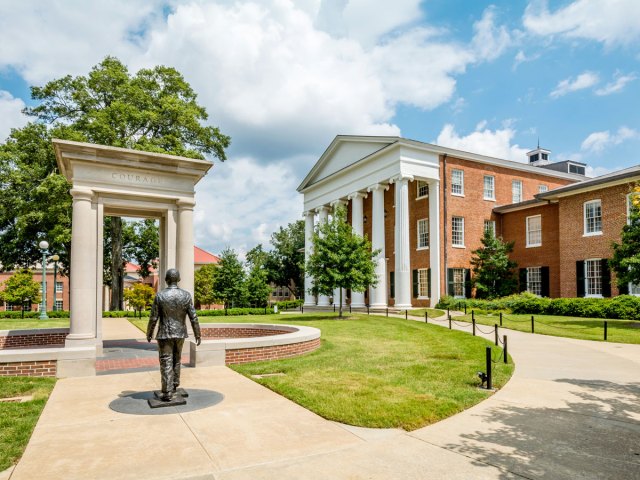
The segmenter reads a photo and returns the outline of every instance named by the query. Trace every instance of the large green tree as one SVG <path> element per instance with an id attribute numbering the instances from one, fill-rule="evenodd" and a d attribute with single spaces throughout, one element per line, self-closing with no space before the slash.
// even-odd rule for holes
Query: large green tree
<path id="1" fill-rule="evenodd" d="M 32 96 L 37 104 L 24 110 L 37 121 L 19 130 L 14 130 L 6 144 L 0 147 L 0 182 L 4 191 L 6 186 L 18 187 L 7 200 L 18 200 L 11 213 L 0 213 L 0 252 L 7 251 L 1 255 L 3 268 L 18 264 L 27 265 L 37 260 L 37 240 L 46 237 L 63 259 L 68 259 L 70 247 L 70 200 L 67 182 L 57 174 L 51 141 L 51 137 L 199 158 L 209 155 L 224 161 L 230 139 L 215 127 L 204 125 L 208 117 L 204 107 L 198 104 L 196 94 L 178 71 L 165 66 L 143 69 L 132 75 L 123 63 L 113 57 L 107 57 L 85 76 L 67 76 L 53 80 L 41 87 L 32 87 Z M 122 308 L 121 280 L 123 260 L 122 235 L 122 220 L 118 217 L 111 217 L 112 310 Z M 36 155 L 30 156 L 22 147 L 30 149 Z M 36 215 L 28 215 L 32 211 L 41 212 Z M 61 215 L 64 221 L 55 222 Z"/>
<path id="2" fill-rule="evenodd" d="M 288 287 L 296 297 L 301 295 L 304 284 L 304 267 L 305 257 L 304 250 L 305 242 L 304 221 L 301 220 L 288 224 L 286 228 L 280 227 L 278 231 L 274 232 L 271 237 L 271 243 L 273 248 L 269 253 L 265 265 L 268 280 L 278 285 Z"/>
<path id="3" fill-rule="evenodd" d="M 214 297 L 222 300 L 226 307 L 237 306 L 242 306 L 246 301 L 245 278 L 245 272 L 242 263 L 233 249 L 227 248 L 221 253 L 216 274 L 214 277 L 213 290 Z"/>
<path id="4" fill-rule="evenodd" d="M 0 300 L 13 305 L 22 305 L 25 299 L 29 299 L 30 303 L 39 303 L 41 300 L 41 285 L 37 282 L 33 280 L 33 273 L 27 269 L 23 269 L 16 272 L 4 282 L 1 284 L 2 288 L 0 291 Z"/>
<path id="5" fill-rule="evenodd" d="M 339 316 L 342 317 L 342 289 L 349 289 L 360 292 L 377 283 L 377 277 L 374 270 L 375 264 L 373 258 L 380 252 L 371 250 L 371 244 L 367 238 L 354 233 L 352 228 L 346 221 L 346 212 L 345 208 L 339 208 L 331 220 L 317 225 L 313 235 L 314 250 L 306 265 L 307 273 L 314 278 L 314 286 L 312 290 L 314 294 L 332 295 L 335 288 L 340 288 Z"/>
<path id="6" fill-rule="evenodd" d="M 217 299 L 213 288 L 216 274 L 217 274 L 218 266 L 214 264 L 206 264 L 194 272 L 194 303 L 198 309 L 202 307 L 202 305 L 209 305 L 217 303 L 218 299 Z"/>
<path id="7" fill-rule="evenodd" d="M 476 288 L 476 298 L 494 298 L 513 294 L 517 289 L 517 280 L 515 276 L 516 262 L 510 260 L 509 254 L 513 251 L 514 242 L 505 242 L 500 238 L 496 237 L 491 231 L 486 230 L 482 239 L 482 247 L 472 252 L 473 256 L 471 260 L 474 275 L 471 284 Z"/>
<path id="8" fill-rule="evenodd" d="M 640 186 L 635 186 L 632 192 L 631 201 L 629 207 L 629 220 L 622 230 L 620 243 L 613 242 L 613 255 L 609 263 L 610 267 L 615 271 L 617 284 L 622 291 L 626 291 L 629 283 L 637 285 L 640 285 Z"/>

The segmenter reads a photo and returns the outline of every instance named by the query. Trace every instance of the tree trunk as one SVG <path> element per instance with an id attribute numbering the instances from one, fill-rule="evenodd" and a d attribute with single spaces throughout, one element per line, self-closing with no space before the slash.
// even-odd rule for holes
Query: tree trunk
<path id="1" fill-rule="evenodd" d="M 111 267 L 111 295 L 110 310 L 123 310 L 123 270 L 122 247 L 122 219 L 119 217 L 111 217 L 111 258 L 112 262 Z"/>

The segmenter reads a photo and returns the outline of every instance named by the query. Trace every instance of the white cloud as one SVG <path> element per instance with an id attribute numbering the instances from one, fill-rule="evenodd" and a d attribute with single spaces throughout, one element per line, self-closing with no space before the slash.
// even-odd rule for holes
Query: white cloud
<path id="1" fill-rule="evenodd" d="M 604 43 L 608 48 L 617 45 L 631 45 L 640 38 L 640 3 L 636 0 L 609 0 L 605 3 L 601 0 L 576 0 L 553 12 L 549 11 L 546 0 L 537 0 L 530 3 L 526 9 L 523 19 L 524 25 L 531 34 L 546 36 L 555 34 L 571 38 L 581 38 L 594 40 Z"/>
<path id="2" fill-rule="evenodd" d="M 570 77 L 559 82 L 555 89 L 549 94 L 553 98 L 558 98 L 572 92 L 592 87 L 599 82 L 599 78 L 597 74 L 592 72 L 587 71 L 579 75 L 574 79 Z"/>
<path id="3" fill-rule="evenodd" d="M 9 136 L 11 128 L 19 128 L 23 126 L 28 122 L 27 117 L 21 113 L 23 108 L 25 108 L 25 104 L 20 98 L 15 98 L 8 92 L 0 90 L 0 142 L 3 142 Z"/>
<path id="4" fill-rule="evenodd" d="M 625 126 L 621 126 L 618 131 L 612 134 L 609 130 L 590 133 L 581 145 L 581 149 L 584 151 L 596 153 L 600 153 L 611 146 L 618 145 L 627 140 L 640 138 L 640 134 L 637 130 L 631 129 Z"/>
<path id="5" fill-rule="evenodd" d="M 536 53 L 529 56 L 526 55 L 523 50 L 519 50 L 514 58 L 514 63 L 512 69 L 516 70 L 519 65 L 523 63 L 537 60 L 541 55 L 540 53 Z"/>
<path id="6" fill-rule="evenodd" d="M 515 130 L 508 126 L 493 131 L 486 128 L 486 122 L 480 122 L 477 127 L 477 130 L 463 137 L 455 131 L 455 127 L 450 124 L 446 124 L 439 134 L 435 142 L 438 145 L 481 154 L 489 156 L 523 162 L 527 161 L 526 153 L 528 149 L 521 148 L 519 145 L 511 143 L 515 135 Z"/>
<path id="7" fill-rule="evenodd" d="M 497 58 L 511 45 L 512 41 L 511 36 L 505 26 L 495 27 L 495 7 L 488 7 L 484 12 L 482 18 L 474 24 L 474 36 L 472 42 L 473 48 L 479 58 L 483 60 L 493 60 Z"/>
<path id="8" fill-rule="evenodd" d="M 595 91 L 596 95 L 603 96 L 609 95 L 615 93 L 621 92 L 625 87 L 629 83 L 637 78 L 635 74 L 623 75 L 618 74 L 613 82 L 608 83 L 603 87 Z"/>
<path id="9" fill-rule="evenodd" d="M 597 177 L 611 173 L 614 171 L 622 169 L 623 167 L 610 168 L 598 166 L 597 167 L 587 166 L 586 169 L 585 175 L 590 178 Z"/>
<path id="10" fill-rule="evenodd" d="M 197 185 L 196 194 L 197 203 L 194 218 L 195 243 L 213 252 L 219 252 L 229 245 L 242 254 L 260 243 L 267 244 L 271 233 L 281 226 L 299 219 L 303 208 L 302 196 L 295 192 L 299 179 L 293 171 L 291 163 L 284 160 L 265 165 L 250 157 L 236 157 L 222 163 L 217 163 L 205 178 Z"/>

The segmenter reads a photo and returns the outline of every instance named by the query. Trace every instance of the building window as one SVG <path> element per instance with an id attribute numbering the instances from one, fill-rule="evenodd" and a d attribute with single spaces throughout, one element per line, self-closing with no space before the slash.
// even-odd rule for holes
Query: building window
<path id="1" fill-rule="evenodd" d="M 63 310 L 63 300 L 56 300 L 55 303 L 55 309 L 56 311 L 60 311 Z"/>
<path id="2" fill-rule="evenodd" d="M 535 162 L 539 160 L 539 153 L 538 155 L 537 153 L 530 156 L 530 162 Z"/>
<path id="3" fill-rule="evenodd" d="M 416 182 L 417 186 L 417 199 L 419 199 L 428 197 L 429 193 L 429 188 L 428 183 L 424 181 L 419 180 Z"/>
<path id="4" fill-rule="evenodd" d="M 602 233 L 602 217 L 601 200 L 595 200 L 584 203 L 584 235 L 597 235 Z"/>
<path id="5" fill-rule="evenodd" d="M 544 153 L 542 153 L 541 156 L 542 160 L 548 160 L 548 154 Z"/>
<path id="6" fill-rule="evenodd" d="M 417 249 L 427 249 L 429 246 L 429 238 L 428 223 L 428 219 L 422 219 L 418 220 L 417 229 L 418 234 L 417 243 Z"/>
<path id="7" fill-rule="evenodd" d="M 13 305 L 7 304 L 5 306 L 5 311 L 13 311 Z"/>
<path id="8" fill-rule="evenodd" d="M 453 195 L 464 196 L 464 172 L 461 170 L 452 170 L 452 183 L 451 190 Z"/>
<path id="9" fill-rule="evenodd" d="M 513 180 L 512 183 L 512 203 L 517 203 L 522 202 L 523 198 L 523 185 L 521 180 Z"/>
<path id="10" fill-rule="evenodd" d="M 56 281 L 56 285 L 55 292 L 58 293 L 63 293 L 63 282 L 60 282 Z"/>
<path id="11" fill-rule="evenodd" d="M 493 220 L 485 220 L 484 223 L 484 231 L 490 233 L 494 238 L 496 235 L 496 222 Z"/>
<path id="12" fill-rule="evenodd" d="M 459 268 L 452 269 L 453 273 L 453 285 L 452 283 L 454 297 L 459 298 L 465 298 L 465 279 L 466 273 L 465 269 Z"/>
<path id="13" fill-rule="evenodd" d="M 527 291 L 533 294 L 540 296 L 542 295 L 542 276 L 541 267 L 527 267 Z"/>
<path id="14" fill-rule="evenodd" d="M 635 296 L 640 296 L 640 284 L 637 284 L 629 283 L 629 294 Z"/>
<path id="15" fill-rule="evenodd" d="M 452 217 L 452 245 L 459 247 L 464 247 L 464 217 Z"/>
<path id="16" fill-rule="evenodd" d="M 602 263 L 600 259 L 592 259 L 590 260 L 585 260 L 585 288 L 586 296 L 595 296 L 602 297 Z"/>
<path id="17" fill-rule="evenodd" d="M 484 200 L 495 200 L 495 177 L 490 175 L 484 175 Z"/>
<path id="18" fill-rule="evenodd" d="M 538 188 L 539 193 L 543 193 L 548 192 L 548 186 L 546 185 L 541 184 Z"/>
<path id="19" fill-rule="evenodd" d="M 429 290 L 429 273 L 428 269 L 418 269 L 418 298 L 429 298 L 430 293 Z"/>
<path id="20" fill-rule="evenodd" d="M 526 237 L 527 241 L 526 246 L 529 247 L 538 247 L 542 245 L 542 236 L 541 219 L 541 215 L 526 217 Z"/>

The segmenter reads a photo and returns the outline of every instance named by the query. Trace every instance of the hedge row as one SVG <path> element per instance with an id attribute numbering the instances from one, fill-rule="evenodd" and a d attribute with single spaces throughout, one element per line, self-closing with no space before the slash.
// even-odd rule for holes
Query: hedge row
<path id="1" fill-rule="evenodd" d="M 234 315 L 261 315 L 274 313 L 272 308 L 256 308 L 234 308 L 226 310 L 204 310 L 196 311 L 199 317 Z M 128 310 L 126 311 L 103 311 L 103 318 L 121 318 L 148 317 L 150 311 L 136 312 Z M 18 319 L 22 318 L 22 311 L 2 311 L 0 314 L 0 319 Z M 52 311 L 47 312 L 48 318 L 69 318 L 69 311 Z M 40 312 L 24 312 L 24 318 L 39 318 Z"/>
<path id="2" fill-rule="evenodd" d="M 460 300 L 447 296 L 443 297 L 436 308 L 451 309 L 457 309 L 465 305 L 469 308 L 487 311 L 502 311 L 515 314 L 535 314 L 597 318 L 623 319 L 640 320 L 640 297 L 625 295 L 609 298 L 552 298 L 541 297 L 528 293 L 524 293 L 491 300 L 466 299 Z"/>
<path id="3" fill-rule="evenodd" d="M 300 307 L 304 302 L 303 298 L 296 300 L 280 301 L 275 303 L 279 310 L 295 309 Z"/>
<path id="4" fill-rule="evenodd" d="M 0 319 L 18 319 L 22 318 L 22 311 L 0 311 Z M 50 318 L 69 318 L 69 311 L 48 311 L 46 315 Z M 40 317 L 40 312 L 34 311 L 24 311 L 24 318 L 36 319 Z"/>

